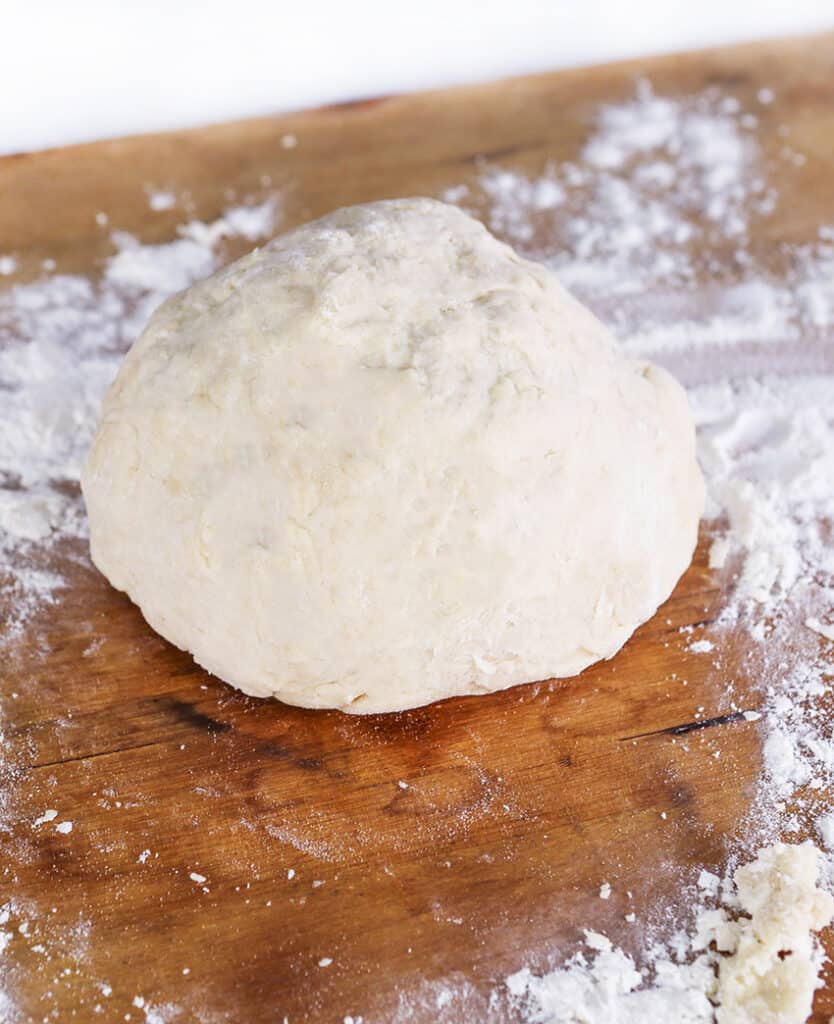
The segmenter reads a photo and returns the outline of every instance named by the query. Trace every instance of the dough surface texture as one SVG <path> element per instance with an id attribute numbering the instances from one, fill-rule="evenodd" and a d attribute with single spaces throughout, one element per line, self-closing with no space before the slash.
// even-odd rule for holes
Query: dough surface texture
<path id="1" fill-rule="evenodd" d="M 518 256 L 465 213 L 433 200 L 411 198 L 347 208 L 287 233 L 162 304 L 127 356 L 108 395 L 83 477 L 94 562 L 114 586 L 128 593 L 154 629 L 216 675 L 250 694 L 310 707 L 381 713 L 577 672 L 614 653 L 668 596 L 691 559 L 703 504 L 703 482 L 695 457 L 693 425 L 684 390 L 662 369 L 624 356 L 605 327 L 565 291 L 551 271 Z"/>

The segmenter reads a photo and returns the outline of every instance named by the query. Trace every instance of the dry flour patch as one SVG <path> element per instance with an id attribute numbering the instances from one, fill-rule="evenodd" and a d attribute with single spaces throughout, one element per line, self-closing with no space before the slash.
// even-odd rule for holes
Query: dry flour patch
<path id="1" fill-rule="evenodd" d="M 604 288 L 619 298 L 644 292 L 647 284 L 661 280 L 681 286 L 691 281 L 698 267 L 692 261 L 693 244 L 741 249 L 753 219 L 770 215 L 777 199 L 757 167 L 756 114 L 742 111 L 737 100 L 715 91 L 682 100 L 659 97 L 644 80 L 632 101 L 601 108 L 594 130 L 575 163 L 549 165 L 537 178 L 496 166 L 485 167 L 474 185 L 453 187 L 444 194 L 451 201 L 486 206 L 486 219 L 491 228 L 514 244 L 555 266 L 564 282 L 583 296 Z"/>
<path id="2" fill-rule="evenodd" d="M 113 232 L 115 251 L 97 284 L 84 278 L 59 274 L 0 293 L 0 387 L 4 396 L 0 420 L 0 593 L 11 614 L 0 630 L 0 646 L 18 642 L 32 617 L 56 600 L 64 581 L 57 573 L 42 568 L 40 555 L 63 541 L 86 537 L 86 524 L 78 489 L 80 470 L 98 417 L 101 400 L 127 348 L 141 330 L 151 312 L 166 298 L 214 270 L 220 260 L 219 243 L 236 235 L 252 242 L 272 234 L 278 212 L 273 200 L 258 205 L 232 208 L 212 224 L 187 223 L 173 242 L 146 246 L 125 232 Z"/>
<path id="3" fill-rule="evenodd" d="M 824 956 L 812 932 L 828 924 L 834 912 L 834 898 L 817 887 L 817 850 L 809 843 L 798 845 L 775 844 L 762 850 L 754 861 L 737 869 L 725 906 L 702 904 L 695 909 L 693 929 L 679 937 L 671 956 L 660 956 L 643 968 L 601 934 L 586 930 L 584 947 L 562 967 L 541 977 L 524 968 L 506 979 L 510 1003 L 521 1009 L 526 1024 L 640 1024 L 674 1021 L 684 1024 L 747 1024 L 751 1021 L 804 1021 L 808 1015 Z M 714 895 L 720 881 L 713 875 L 705 889 Z"/>

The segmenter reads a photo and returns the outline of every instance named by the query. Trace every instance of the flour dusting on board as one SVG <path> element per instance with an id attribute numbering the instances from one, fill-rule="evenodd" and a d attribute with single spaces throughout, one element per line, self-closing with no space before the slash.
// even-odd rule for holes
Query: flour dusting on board
<path id="1" fill-rule="evenodd" d="M 647 914 L 630 911 L 627 920 L 646 930 L 641 950 L 626 952 L 591 930 L 578 947 L 550 960 L 550 970 L 533 970 L 521 949 L 518 967 L 487 996 L 465 976 L 426 981 L 392 994 L 390 1021 L 433 1013 L 438 1021 L 462 1019 L 475 1008 L 483 1021 L 522 1020 L 530 1024 L 713 1021 L 720 1000 L 723 1024 L 731 1024 L 735 974 L 751 952 L 776 978 L 783 946 L 791 944 L 805 988 L 794 992 L 796 1014 L 811 998 L 823 954 L 811 934 L 830 918 L 830 905 L 814 886 L 817 869 L 825 887 L 833 880 L 834 724 L 823 699 L 834 678 L 834 401 L 834 227 L 822 225 L 814 242 L 768 254 L 768 264 L 749 242 L 752 228 L 778 213 L 780 199 L 769 182 L 769 161 L 800 170 L 804 159 L 787 141 L 766 157 L 761 148 L 760 118 L 770 116 L 773 95 L 765 89 L 749 107 L 719 90 L 683 99 L 660 96 L 643 82 L 629 101 L 601 108 L 578 159 L 525 174 L 485 160 L 470 181 L 451 183 L 443 197 L 476 211 L 500 237 L 556 268 L 567 285 L 613 326 L 625 348 L 669 366 L 689 388 L 709 493 L 710 565 L 727 590 L 718 619 L 684 638 L 687 651 L 723 672 L 722 649 L 734 630 L 744 630 L 751 640 L 750 665 L 761 681 L 756 707 L 736 705 L 732 679 L 726 679 L 726 711 L 761 728 L 763 765 L 744 840 L 729 848 L 725 879 L 704 871 L 680 880 L 685 900 L 654 928 Z M 11 614 L 2 624 L 1 657 L 13 659 L 22 639 L 45 648 L 44 622 L 69 595 L 47 556 L 58 551 L 87 565 L 78 475 L 102 397 L 123 353 L 160 300 L 218 266 L 224 240 L 235 237 L 252 242 L 272 232 L 278 208 L 271 202 L 228 211 L 214 224 L 186 223 L 172 242 L 148 246 L 114 228 L 114 251 L 99 282 L 57 273 L 30 284 L 15 283 L 16 257 L 1 258 L 0 329 L 0 595 Z M 11 902 L 0 913 L 0 1016 L 14 1022 L 17 976 L 11 956 L 20 944 L 54 958 L 69 949 L 70 969 L 82 973 L 94 922 L 80 922 L 77 936 L 50 927 L 49 910 Z M 270 825 L 269 841 L 287 843 L 329 865 L 338 851 L 292 826 Z M 30 818 L 66 844 L 78 843 L 84 820 L 77 808 L 46 819 L 42 805 Z M 747 926 L 787 888 L 805 910 L 793 923 L 774 913 L 756 932 Z M 180 1007 L 132 993 L 135 1020 L 180 1020 Z M 20 783 L 22 766 L 5 762 L 1 747 L 0 830 L 8 827 L 9 796 Z M 149 189 L 151 211 L 171 210 L 177 197 Z M 98 978 L 92 1011 L 115 997 L 111 983 Z M 130 854 L 140 870 L 150 858 L 150 834 Z M 344 1021 L 371 1023 L 363 1007 L 345 1007 Z M 816 834 L 828 856 L 799 841 Z M 489 796 L 482 813 L 491 813 L 500 802 Z M 54 833 L 56 824 L 73 821 L 74 829 Z M 5 713 L 16 695 L 2 694 Z"/>
<path id="2" fill-rule="evenodd" d="M 563 281 L 577 292 L 611 290 L 618 298 L 643 292 L 648 282 L 660 281 L 681 286 L 692 280 L 698 268 L 691 258 L 693 242 L 729 249 L 730 259 L 744 259 L 740 252 L 752 219 L 770 215 L 776 199 L 756 167 L 755 115 L 740 115 L 738 101 L 715 92 L 681 101 L 656 96 L 644 81 L 633 101 L 601 109 L 597 127 L 575 164 L 551 164 L 535 179 L 499 167 L 484 169 L 471 193 L 474 200 L 479 193 L 487 199 L 487 222 L 494 231 L 532 255 L 543 258 L 558 270 Z M 448 198 L 467 201 L 467 187 L 447 193 Z"/>

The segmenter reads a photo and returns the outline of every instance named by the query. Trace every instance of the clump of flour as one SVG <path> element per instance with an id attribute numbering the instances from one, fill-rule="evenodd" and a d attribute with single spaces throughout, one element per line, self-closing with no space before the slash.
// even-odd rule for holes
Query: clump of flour
<path id="1" fill-rule="evenodd" d="M 682 1024 L 745 1024 L 749 1021 L 803 1022 L 809 1014 L 825 955 L 812 933 L 828 924 L 834 912 L 834 898 L 817 887 L 817 850 L 809 843 L 794 846 L 778 843 L 762 850 L 754 861 L 738 869 L 724 887 L 728 895 L 724 906 L 702 901 L 695 909 L 693 930 L 679 937 L 673 958 L 659 957 L 650 966 L 639 970 L 633 959 L 599 933 L 585 931 L 585 950 L 578 951 L 565 965 L 541 977 L 525 968 L 505 979 L 510 1001 L 523 1010 L 526 1024 L 641 1024 L 673 1020 Z"/>

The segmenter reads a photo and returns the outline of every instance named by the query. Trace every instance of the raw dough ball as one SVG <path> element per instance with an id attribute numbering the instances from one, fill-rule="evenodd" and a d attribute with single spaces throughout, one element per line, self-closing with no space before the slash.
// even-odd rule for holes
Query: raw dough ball
<path id="1" fill-rule="evenodd" d="M 154 628 L 214 674 L 253 695 L 278 697 L 289 704 L 366 713 L 408 708 L 458 694 L 489 692 L 532 680 L 571 675 L 614 653 L 669 594 L 692 557 L 704 489 L 694 453 L 694 431 L 684 391 L 665 371 L 622 355 L 606 329 L 542 266 L 523 260 L 462 211 L 426 198 L 349 207 L 290 232 L 163 304 L 127 356 L 107 399 L 83 478 L 94 562 L 116 587 L 128 592 Z"/>

